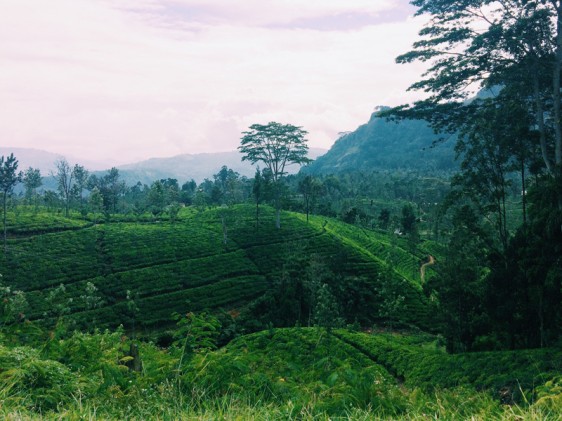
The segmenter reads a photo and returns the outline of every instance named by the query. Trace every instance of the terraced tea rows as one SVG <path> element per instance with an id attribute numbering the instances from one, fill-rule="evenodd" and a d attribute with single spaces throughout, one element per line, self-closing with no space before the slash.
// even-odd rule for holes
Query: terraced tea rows
<path id="1" fill-rule="evenodd" d="M 375 291 L 381 274 L 389 271 L 387 263 L 358 241 L 364 234 L 356 228 L 331 220 L 327 230 L 319 217 L 307 224 L 299 214 L 284 213 L 280 230 L 273 228 L 273 209 L 262 206 L 258 227 L 255 221 L 255 208 L 246 204 L 228 208 L 219 208 L 197 213 L 184 212 L 181 220 L 176 223 L 165 222 L 109 223 L 60 232 L 11 238 L 8 257 L 1 262 L 0 271 L 4 276 L 3 280 L 15 289 L 25 290 L 29 304 L 28 317 L 32 319 L 55 316 L 47 296 L 57 293 L 59 297 L 51 298 L 65 304 L 80 324 L 94 319 L 101 325 L 129 324 L 135 319 L 137 326 L 152 327 L 169 323 L 171 313 L 220 308 L 228 310 L 244 306 L 267 291 L 270 284 L 291 261 L 314 255 L 337 267 L 338 276 L 364 278 Z M 428 325 L 427 306 L 417 283 L 404 284 L 405 308 L 403 319 L 408 323 Z M 96 309 L 88 308 L 85 292 L 89 283 L 94 284 L 102 306 Z M 374 247 L 378 238 L 373 236 L 367 239 Z M 65 286 L 65 292 L 57 290 L 60 284 Z M 378 316 L 372 311 L 373 320 Z"/>
<path id="2" fill-rule="evenodd" d="M 378 334 L 368 335 L 361 333 L 354 333 L 341 330 L 337 332 L 337 336 L 355 347 L 398 377 L 404 380 L 407 386 L 430 389 L 450 388 L 460 386 L 469 386 L 479 389 L 488 389 L 506 401 L 521 399 L 521 393 L 530 391 L 547 380 L 559 374 L 562 369 L 562 350 L 554 348 L 530 350 L 488 352 L 476 352 L 460 354 L 448 354 L 427 340 L 415 341 L 415 336 L 404 336 L 396 334 Z"/>

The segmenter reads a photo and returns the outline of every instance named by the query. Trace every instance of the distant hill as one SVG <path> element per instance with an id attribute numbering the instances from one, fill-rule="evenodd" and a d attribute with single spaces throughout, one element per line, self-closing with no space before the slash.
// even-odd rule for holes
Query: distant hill
<path id="1" fill-rule="evenodd" d="M 388 121 L 383 118 L 377 117 L 377 113 L 373 113 L 368 123 L 360 126 L 355 131 L 345 134 L 338 139 L 330 150 L 310 165 L 306 170 L 314 174 L 332 174 L 353 171 L 394 170 L 408 170 L 428 172 L 437 172 L 456 170 L 456 165 L 454 161 L 454 139 L 449 139 L 445 142 L 434 143 L 441 138 L 425 122 L 416 120 L 409 120 L 397 122 Z"/>
<path id="2" fill-rule="evenodd" d="M 18 160 L 19 164 L 18 169 L 23 171 L 28 168 L 31 167 L 40 169 L 43 176 L 46 176 L 55 170 L 55 162 L 65 157 L 71 165 L 79 164 L 92 171 L 105 169 L 111 167 L 110 163 L 91 160 L 84 160 L 68 155 L 50 152 L 43 150 L 29 148 L 9 147 L 0 147 L 0 156 L 6 156 L 12 153 Z"/>
<path id="3" fill-rule="evenodd" d="M 211 178 L 224 165 L 243 176 L 254 177 L 256 167 L 245 161 L 241 160 L 242 156 L 237 150 L 229 152 L 190 154 L 183 154 L 167 158 L 154 158 L 136 163 L 119 166 L 120 174 L 127 184 L 135 184 L 139 181 L 144 184 L 149 184 L 155 180 L 167 178 L 175 178 L 181 183 L 193 179 L 197 182 L 201 182 L 206 178 Z M 309 151 L 309 157 L 313 159 L 325 153 L 326 149 L 312 148 Z M 299 171 L 299 166 L 287 168 L 290 173 L 295 173 Z"/>
<path id="4" fill-rule="evenodd" d="M 140 181 L 144 184 L 150 184 L 157 179 L 174 178 L 181 183 L 193 179 L 197 182 L 201 182 L 206 178 L 211 178 L 224 165 L 246 177 L 253 177 L 256 168 L 247 161 L 241 162 L 241 155 L 237 150 L 228 152 L 192 154 L 183 154 L 166 158 L 153 158 L 135 163 L 118 166 L 121 177 L 128 185 L 133 185 Z M 27 148 L 5 147 L 0 147 L 0 156 L 8 155 L 13 152 L 19 162 L 19 170 L 24 170 L 30 167 L 39 168 L 44 178 L 44 188 L 49 189 L 55 188 L 54 182 L 48 179 L 49 174 L 55 170 L 55 162 L 65 156 L 47 151 Z M 110 162 L 103 162 L 83 160 L 66 156 L 70 164 L 79 164 L 94 172 L 98 175 L 102 175 L 114 165 Z M 310 148 L 308 157 L 315 159 L 328 151 L 318 148 Z M 300 167 L 294 166 L 287 169 L 291 174 L 299 171 Z"/>

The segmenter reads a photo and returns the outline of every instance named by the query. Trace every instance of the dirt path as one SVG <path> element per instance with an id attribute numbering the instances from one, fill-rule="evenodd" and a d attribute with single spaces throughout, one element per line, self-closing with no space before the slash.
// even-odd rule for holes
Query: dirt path
<path id="1" fill-rule="evenodd" d="M 421 266 L 420 271 L 420 276 L 422 285 L 425 281 L 425 273 L 426 267 L 430 265 L 434 265 L 436 261 L 434 257 L 431 255 L 429 255 L 429 261 Z"/>

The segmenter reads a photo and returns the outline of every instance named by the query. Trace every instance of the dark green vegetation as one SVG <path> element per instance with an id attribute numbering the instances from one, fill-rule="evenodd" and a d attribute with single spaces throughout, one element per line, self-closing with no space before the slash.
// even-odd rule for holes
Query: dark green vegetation
<path id="1" fill-rule="evenodd" d="M 1 336 L 5 345 L 0 345 L 0 415 L 5 418 L 55 419 L 84 417 L 106 419 L 423 419 L 438 417 L 448 419 L 557 419 L 556 406 L 560 399 L 560 379 L 545 383 L 542 378 L 559 368 L 548 363 L 561 360 L 559 353 L 550 355 L 542 351 L 529 351 L 514 361 L 510 353 L 476 353 L 465 356 L 447 356 L 428 335 L 364 334 L 338 330 L 333 337 L 323 329 L 311 328 L 272 329 L 238 338 L 219 350 L 213 351 L 210 319 L 203 316 L 190 319 L 190 329 L 178 328 L 178 343 L 164 351 L 149 343 L 139 343 L 138 352 L 143 362 L 140 372 L 130 369 L 130 340 L 123 336 L 123 332 L 90 334 L 76 333 L 60 340 L 49 340 L 39 348 L 11 344 L 11 335 Z M 502 406 L 497 396 L 506 401 L 518 396 L 521 405 Z M 519 379 L 538 381 L 533 389 L 517 385 Z M 498 369 L 504 362 L 518 369 L 510 373 Z M 190 341 L 195 331 L 204 341 Z M 526 399 L 535 400 L 535 404 L 522 406 Z M 195 346 L 187 352 L 184 343 Z M 529 361 L 534 364 L 523 365 L 517 363 Z"/>
<path id="2" fill-rule="evenodd" d="M 83 166 L 57 163 L 58 192 L 38 192 L 42 177 L 32 167 L 20 176 L 14 158 L 0 160 L 5 244 L 2 257 L 0 378 L 6 416 L 54 411 L 111 417 L 370 418 L 561 418 L 562 270 L 562 7 L 558 1 L 412 0 L 432 20 L 410 52 L 397 59 L 402 62 L 430 60 L 429 71 L 411 87 L 430 93 L 426 101 L 381 112 L 367 125 L 339 140 L 331 168 L 285 177 L 284 162 L 307 162 L 303 130 L 279 139 L 276 127 L 254 126 L 243 134 L 241 150 L 247 159 L 266 165 L 251 180 L 226 167 L 200 184 L 167 178 L 127 188 L 115 167 L 105 175 L 89 177 Z M 410 152 L 425 148 L 424 175 L 409 168 L 398 172 L 376 171 L 391 162 L 368 148 L 375 142 L 380 147 L 395 134 L 383 117 L 425 120 L 444 137 L 454 136 L 459 171 L 444 180 L 442 157 L 429 158 L 429 129 L 419 122 L 400 123 L 413 129 L 403 139 Z M 476 86 L 492 92 L 468 99 L 467 88 Z M 23 178 L 26 196 L 14 197 L 13 186 Z M 84 333 L 124 324 L 117 334 Z M 134 338 L 117 340 L 123 329 Z M 286 146 L 296 140 L 295 156 Z M 403 152 L 401 162 L 413 155 Z"/>
<path id="3" fill-rule="evenodd" d="M 431 329 L 428 304 L 421 291 L 419 262 L 433 247 L 428 241 L 421 246 L 417 256 L 406 250 L 408 242 L 393 240 L 386 235 L 352 226 L 333 219 L 314 216 L 307 223 L 302 214 L 284 213 L 282 229 L 275 229 L 271 223 L 273 210 L 266 206 L 261 209 L 263 221 L 256 227 L 253 207 L 246 204 L 198 212 L 185 208 L 175 221 L 94 223 L 44 214 L 26 213 L 10 214 L 9 220 L 17 219 L 22 222 L 8 224 L 9 232 L 18 235 L 8 241 L 8 251 L 0 265 L 4 283 L 25 293 L 29 306 L 25 313 L 28 320 L 54 320 L 60 316 L 53 308 L 53 300 L 66 309 L 64 316 L 81 328 L 111 326 L 124 323 L 126 327 L 151 331 L 169 325 L 172 312 L 222 310 L 241 315 L 234 322 L 241 329 L 255 330 L 273 324 L 282 326 L 307 325 L 313 323 L 315 301 L 319 286 L 327 284 L 336 298 L 338 312 L 346 323 L 358 322 L 369 325 L 376 321 L 388 320 Z M 385 297 L 381 297 L 382 288 L 394 286 L 404 301 L 400 303 L 400 311 L 384 314 Z M 99 301 L 95 308 L 88 308 L 85 296 L 88 284 L 94 284 Z"/>
<path id="4" fill-rule="evenodd" d="M 8 251 L 2 264 L 3 297 L 0 356 L 0 398 L 3 417 L 21 417 L 174 418 L 279 419 L 296 418 L 394 419 L 399 418 L 422 419 L 432 416 L 459 419 L 474 417 L 478 419 L 503 418 L 556 419 L 560 396 L 560 350 L 555 348 L 525 351 L 504 351 L 450 355 L 445 352 L 443 338 L 418 331 L 440 331 L 434 300 L 426 298 L 423 287 L 440 276 L 434 264 L 427 267 L 423 286 L 420 277 L 420 263 L 429 253 L 440 261 L 448 251 L 438 243 L 420 240 L 412 249 L 411 240 L 328 217 L 283 212 L 281 230 L 274 227 L 275 209 L 263 205 L 257 227 L 253 204 L 205 209 L 183 208 L 174 220 L 131 215 L 115 222 L 94 223 L 73 212 L 68 218 L 27 208 L 8 214 Z M 417 329 L 407 334 L 358 332 L 354 329 L 374 324 Z M 114 327 L 123 324 L 115 333 L 92 332 L 92 328 Z M 408 209 L 403 214 L 403 229 L 411 229 Z M 276 326 L 313 325 L 317 328 L 280 328 Z M 337 329 L 347 323 L 352 330 Z"/>
<path id="5" fill-rule="evenodd" d="M 385 171 L 389 172 L 404 171 L 427 174 L 449 173 L 457 169 L 454 159 L 454 147 L 456 136 L 447 135 L 445 139 L 438 135 L 434 131 L 426 122 L 418 120 L 407 120 L 396 122 L 389 121 L 379 116 L 377 112 L 372 114 L 368 123 L 361 126 L 352 132 L 344 134 L 338 139 L 330 150 L 312 163 L 306 171 L 315 174 L 337 174 L 360 171 L 366 173 L 374 171 Z"/>
<path id="6" fill-rule="evenodd" d="M 410 51 L 397 58 L 399 63 L 428 62 L 428 71 L 409 88 L 427 93 L 425 100 L 384 112 L 388 117 L 425 120 L 437 131 L 446 136 L 453 133 L 459 135 L 455 148 L 461 160 L 460 171 L 452 179 L 452 192 L 443 205 L 443 212 L 450 213 L 453 227 L 448 240 L 449 245 L 439 277 L 427 290 L 439 299 L 448 349 L 453 353 L 464 350 L 542 347 L 554 344 L 561 338 L 562 264 L 562 164 L 562 8 L 559 1 L 532 1 L 454 0 L 448 1 L 412 0 L 413 5 L 430 20 Z M 521 217 L 519 226 L 510 226 L 510 191 L 514 185 L 520 187 Z M 468 98 L 475 89 L 482 90 L 476 98 Z"/>

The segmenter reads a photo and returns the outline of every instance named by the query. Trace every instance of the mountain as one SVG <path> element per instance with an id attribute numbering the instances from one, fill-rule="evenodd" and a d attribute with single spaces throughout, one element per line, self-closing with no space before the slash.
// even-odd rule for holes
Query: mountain
<path id="1" fill-rule="evenodd" d="M 246 177 L 253 177 L 256 168 L 247 161 L 241 162 L 241 155 L 237 150 L 229 152 L 190 154 L 183 154 L 166 158 L 153 158 L 135 163 L 118 166 L 121 177 L 128 185 L 133 185 L 140 181 L 144 184 L 150 184 L 157 179 L 174 178 L 181 183 L 193 179 L 198 183 L 207 178 L 211 178 L 224 165 Z M 39 168 L 45 178 L 44 185 L 47 189 L 55 188 L 53 182 L 47 179 L 49 174 L 55 170 L 55 161 L 62 159 L 64 155 L 36 149 L 11 147 L 0 147 L 0 156 L 5 156 L 13 153 L 19 161 L 19 170 L 24 170 L 30 167 Z M 114 166 L 114 162 L 104 162 L 78 159 L 67 156 L 70 165 L 79 164 L 100 175 L 104 175 L 105 171 Z M 309 148 L 309 157 L 315 159 L 328 151 L 320 148 Z M 295 173 L 299 171 L 299 167 L 293 166 L 288 168 L 289 173 Z"/>
<path id="2" fill-rule="evenodd" d="M 322 174 L 339 173 L 353 171 L 394 170 L 431 171 L 450 171 L 456 169 L 456 165 L 454 161 L 454 139 L 448 139 L 444 142 L 439 142 L 441 136 L 437 135 L 424 121 L 414 120 L 407 120 L 395 122 L 378 117 L 376 112 L 371 115 L 368 123 L 360 126 L 355 131 L 345 134 L 338 139 L 330 150 L 310 165 L 306 170 L 314 174 Z"/>
<path id="3" fill-rule="evenodd" d="M 139 181 L 144 184 L 149 184 L 155 180 L 169 178 L 175 178 L 181 183 L 193 179 L 197 182 L 201 182 L 206 178 L 211 178 L 224 165 L 245 177 L 253 177 L 256 167 L 247 161 L 241 161 L 242 156 L 237 150 L 228 152 L 191 154 L 183 154 L 167 158 L 154 158 L 131 164 L 123 165 L 118 167 L 122 178 L 129 185 L 135 184 Z M 313 159 L 325 153 L 326 149 L 310 148 L 309 157 Z M 287 170 L 291 173 L 298 173 L 299 167 L 291 167 Z"/>
<path id="4" fill-rule="evenodd" d="M 52 172 L 56 170 L 55 161 L 65 158 L 71 165 L 78 164 L 82 165 L 88 169 L 93 171 L 98 170 L 102 170 L 112 166 L 112 163 L 89 160 L 85 160 L 67 155 L 31 148 L 9 147 L 0 147 L 0 156 L 6 156 L 12 153 L 17 158 L 19 163 L 18 170 L 25 171 L 28 167 L 38 168 L 43 176 L 47 176 Z"/>

